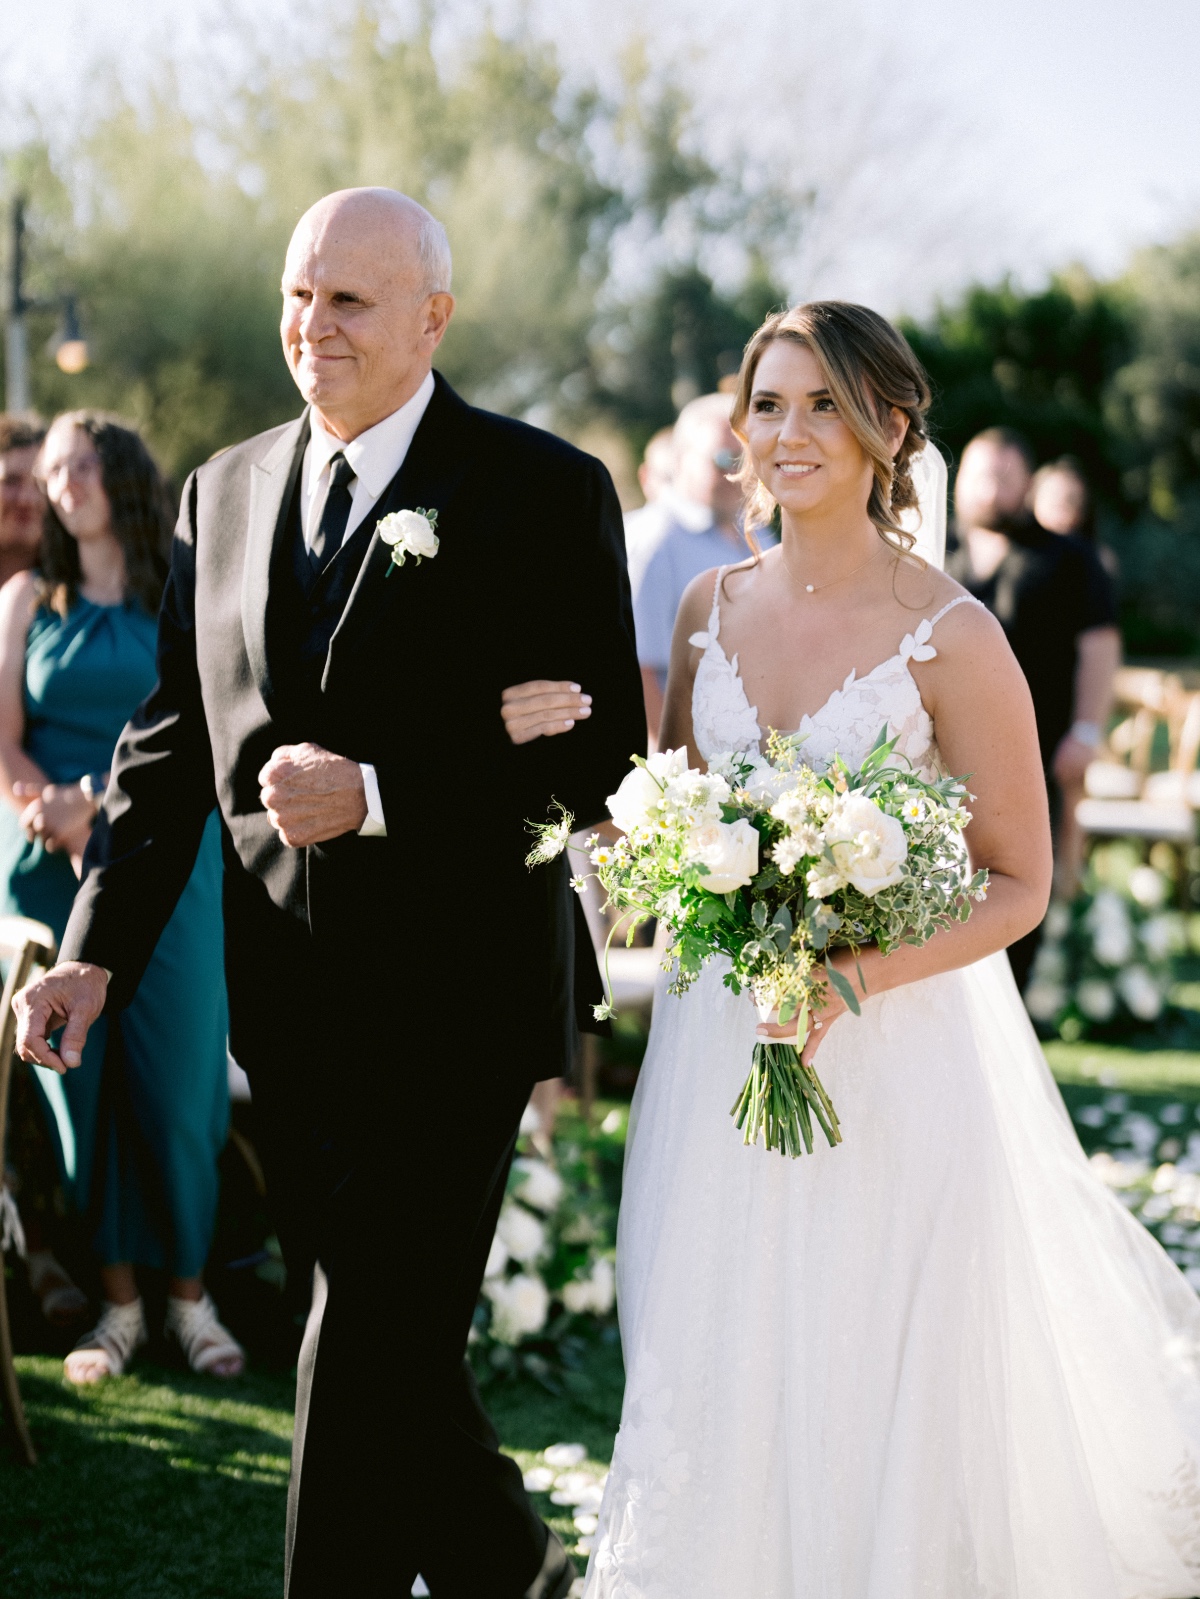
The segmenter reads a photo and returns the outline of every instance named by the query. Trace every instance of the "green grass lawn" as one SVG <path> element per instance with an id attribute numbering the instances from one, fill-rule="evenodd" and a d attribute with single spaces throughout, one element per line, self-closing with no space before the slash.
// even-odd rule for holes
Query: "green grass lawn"
<path id="1" fill-rule="evenodd" d="M 0 1441 L 0 1593 L 7 1599 L 127 1595 L 150 1599 L 276 1599 L 282 1588 L 282 1548 L 294 1387 L 291 1376 L 257 1372 L 223 1385 L 141 1362 L 129 1376 L 82 1390 L 64 1385 L 58 1358 L 25 1355 L 17 1361 L 29 1421 L 41 1458 L 34 1471 L 18 1464 L 9 1432 Z M 607 1467 L 619 1413 L 622 1379 L 619 1352 L 612 1343 L 599 1347 L 575 1396 L 555 1396 L 525 1377 L 491 1384 L 486 1399 L 509 1452 L 528 1470 L 554 1442 L 580 1442 L 587 1450 L 586 1468 L 598 1477 Z M 539 1510 L 570 1547 L 577 1539 L 571 1510 L 538 1495 Z"/>
<path id="2" fill-rule="evenodd" d="M 1109 1088 L 1137 1094 L 1169 1094 L 1181 1099 L 1200 1100 L 1200 1052 L 1184 1050 L 1143 1050 L 1083 1042 L 1071 1043 L 1051 1039 L 1042 1045 L 1052 1070 L 1060 1084 Z"/>

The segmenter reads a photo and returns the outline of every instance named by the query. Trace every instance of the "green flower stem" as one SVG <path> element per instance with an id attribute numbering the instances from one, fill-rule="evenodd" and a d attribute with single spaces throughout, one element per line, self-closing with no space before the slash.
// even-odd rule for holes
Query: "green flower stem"
<path id="1" fill-rule="evenodd" d="M 813 1067 L 803 1062 L 799 1051 L 793 1045 L 755 1044 L 752 1069 L 730 1113 L 747 1146 L 757 1143 L 761 1134 L 767 1151 L 775 1150 L 792 1159 L 804 1152 L 812 1154 L 814 1116 L 831 1148 L 842 1141 L 839 1122 L 831 1102 Z"/>

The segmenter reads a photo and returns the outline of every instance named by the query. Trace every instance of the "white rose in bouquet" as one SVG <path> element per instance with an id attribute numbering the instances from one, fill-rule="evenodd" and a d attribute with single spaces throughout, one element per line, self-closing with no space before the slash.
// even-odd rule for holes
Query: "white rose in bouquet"
<path id="1" fill-rule="evenodd" d="M 637 765 L 627 774 L 615 794 L 608 797 L 607 804 L 611 818 L 623 832 L 628 833 L 653 821 L 663 801 L 665 788 L 675 779 L 688 772 L 686 748 L 654 754 L 643 765 Z"/>
<path id="2" fill-rule="evenodd" d="M 702 864 L 708 868 L 708 875 L 703 878 L 702 885 L 709 892 L 723 894 L 747 885 L 758 872 L 759 856 L 759 833 L 747 819 L 741 818 L 732 823 L 713 822 L 691 830 L 687 838 L 687 860 L 689 864 Z"/>
<path id="3" fill-rule="evenodd" d="M 507 1203 L 502 1210 L 497 1224 L 496 1235 L 512 1257 L 521 1263 L 528 1263 L 535 1260 L 544 1253 L 547 1240 L 544 1225 L 523 1206 Z"/>
<path id="4" fill-rule="evenodd" d="M 544 1213 L 550 1213 L 558 1207 L 564 1193 L 564 1183 L 558 1172 L 544 1161 L 523 1158 L 513 1161 L 513 1169 L 522 1179 L 513 1192 L 524 1204 Z"/>
<path id="5" fill-rule="evenodd" d="M 541 1331 L 546 1322 L 550 1304 L 549 1292 L 540 1278 L 531 1274 L 519 1274 L 511 1278 L 502 1278 L 484 1283 L 484 1292 L 492 1303 L 491 1333 L 500 1343 L 516 1346 L 523 1338 Z"/>
<path id="6" fill-rule="evenodd" d="M 870 896 L 901 881 L 908 848 L 903 826 L 897 819 L 886 814 L 865 794 L 850 792 L 839 799 L 823 831 L 838 870 L 846 881 L 864 895 Z"/>
<path id="7" fill-rule="evenodd" d="M 795 781 L 794 775 L 788 771 L 778 769 L 761 757 L 751 756 L 755 769 L 746 779 L 744 785 L 746 790 L 757 803 L 770 807 Z"/>

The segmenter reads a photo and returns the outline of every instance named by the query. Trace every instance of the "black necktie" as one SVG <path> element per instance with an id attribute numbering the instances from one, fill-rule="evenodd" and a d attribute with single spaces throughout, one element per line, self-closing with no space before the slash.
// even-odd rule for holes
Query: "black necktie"
<path id="1" fill-rule="evenodd" d="M 340 451 L 331 458 L 329 469 L 329 484 L 318 527 L 312 541 L 310 556 L 314 569 L 319 573 L 328 565 L 342 545 L 352 505 L 352 484 L 356 476 L 344 455 Z"/>

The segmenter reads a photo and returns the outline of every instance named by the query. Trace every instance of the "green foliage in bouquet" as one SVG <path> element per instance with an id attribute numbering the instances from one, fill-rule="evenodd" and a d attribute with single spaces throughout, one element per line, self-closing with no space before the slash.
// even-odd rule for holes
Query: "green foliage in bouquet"
<path id="1" fill-rule="evenodd" d="M 1154 1027 L 1163 1015 L 1174 979 L 1176 958 L 1187 944 L 1183 916 L 1169 908 L 1170 883 L 1151 865 L 1131 864 L 1119 849 L 1110 851 L 1093 865 L 1084 889 L 1070 905 L 1058 902 L 1051 906 L 1044 925 L 1043 938 L 1024 997 L 1029 1014 L 1042 1029 L 1071 1041 L 1088 1036 L 1111 1036 Z"/>
<path id="2" fill-rule="evenodd" d="M 837 757 L 819 774 L 801 761 L 802 737 L 771 735 L 767 757 L 733 752 L 712 758 L 707 774 L 688 767 L 685 749 L 639 758 L 608 805 L 622 836 L 611 844 L 594 835 L 587 843 L 595 874 L 631 938 L 638 924 L 652 917 L 665 922 L 672 936 L 664 965 L 673 975 L 670 992 L 683 994 L 710 960 L 720 955 L 730 963 L 723 980 L 735 994 L 749 989 L 762 1018 L 796 1024 L 796 1043 L 756 1044 L 752 1071 L 732 1113 L 746 1141 L 793 1156 L 812 1151 L 814 1119 L 832 1146 L 842 1139 L 830 1098 L 800 1051 L 832 987 L 856 1015 L 860 1008 L 853 987 L 828 959 L 830 950 L 875 945 L 887 954 L 903 943 L 919 943 L 969 914 L 970 900 L 986 894 L 986 872 L 972 872 L 962 833 L 968 820 L 963 781 L 950 777 L 928 781 L 910 768 L 884 730 L 856 772 Z M 536 829 L 530 865 L 552 859 L 566 844 L 573 820 L 566 813 Z M 596 1015 L 613 1014 L 607 1003 Z"/>
<path id="3" fill-rule="evenodd" d="M 526 1373 L 553 1390 L 570 1385 L 570 1374 L 580 1364 L 593 1334 L 613 1325 L 615 1295 L 614 1255 L 617 1176 L 606 1183 L 606 1154 L 619 1164 L 620 1146 L 606 1130 L 614 1117 L 623 1124 L 620 1112 L 611 1112 L 599 1131 L 590 1132 L 575 1117 L 563 1116 L 550 1160 L 536 1150 L 527 1134 L 521 1137 L 497 1226 L 471 1333 L 471 1356 L 481 1379 Z"/>

